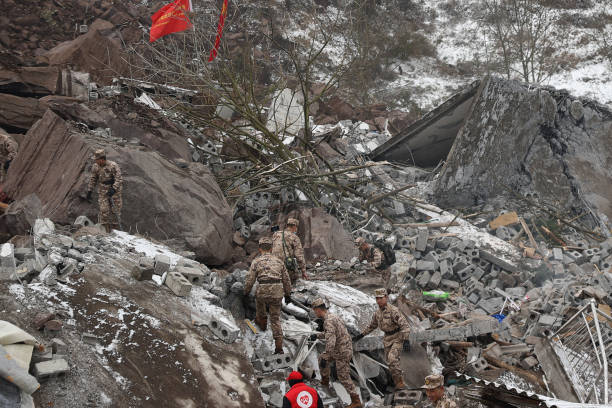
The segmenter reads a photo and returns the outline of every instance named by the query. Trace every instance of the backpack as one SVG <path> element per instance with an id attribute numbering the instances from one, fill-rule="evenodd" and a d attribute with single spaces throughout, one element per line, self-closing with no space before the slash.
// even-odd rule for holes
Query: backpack
<path id="1" fill-rule="evenodd" d="M 392 265 L 396 262 L 395 252 L 389 243 L 384 240 L 380 239 L 374 242 L 374 246 L 380 250 L 383 254 L 383 259 L 380 266 L 376 269 L 384 269 Z"/>

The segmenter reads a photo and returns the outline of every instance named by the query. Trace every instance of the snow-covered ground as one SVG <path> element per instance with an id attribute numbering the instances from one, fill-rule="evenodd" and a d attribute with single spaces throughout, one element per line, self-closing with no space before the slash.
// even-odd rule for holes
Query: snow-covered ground
<path id="1" fill-rule="evenodd" d="M 437 57 L 412 58 L 406 61 L 396 61 L 392 64 L 397 75 L 392 81 L 379 81 L 371 92 L 372 99 L 394 105 L 403 110 L 411 110 L 416 106 L 425 111 L 433 108 L 469 83 L 486 73 L 487 53 L 493 46 L 487 38 L 484 25 L 481 21 L 482 0 L 459 0 L 451 1 L 429 0 L 416 0 L 423 8 L 425 19 L 423 23 L 425 28 L 421 32 L 435 47 Z M 598 18 L 605 10 L 605 1 L 594 0 L 592 7 L 585 9 L 553 9 L 552 13 L 557 17 L 564 16 L 565 25 L 556 25 L 553 30 L 556 48 L 555 54 L 560 60 L 568 62 L 569 68 L 555 73 L 541 84 L 568 90 L 572 95 L 589 98 L 612 107 L 612 63 L 597 53 L 602 44 L 594 38 L 606 36 L 612 39 L 612 24 L 607 24 L 604 29 L 581 27 L 566 22 Z M 304 43 L 317 37 L 315 28 L 304 19 L 297 15 L 288 17 L 287 36 L 292 40 Z M 341 62 L 349 46 L 345 38 L 338 36 L 326 46 L 325 53 L 333 66 Z M 324 17 L 331 21 L 336 17 L 339 9 L 329 6 Z M 327 80 L 327 73 L 321 73 L 318 80 Z M 393 10 L 387 10 L 388 16 L 393 17 Z M 322 41 L 314 41 L 320 46 Z M 340 20 L 347 18 L 341 15 Z"/>

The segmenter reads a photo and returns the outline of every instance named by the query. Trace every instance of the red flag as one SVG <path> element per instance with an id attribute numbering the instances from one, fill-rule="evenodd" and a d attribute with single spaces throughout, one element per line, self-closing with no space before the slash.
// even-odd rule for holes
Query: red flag
<path id="1" fill-rule="evenodd" d="M 209 62 L 215 59 L 218 53 L 222 33 L 225 20 L 227 14 L 228 0 L 224 0 L 224 2 L 221 13 L 219 19 L 218 28 L 214 48 L 210 51 Z"/>
<path id="2" fill-rule="evenodd" d="M 193 26 L 192 25 L 186 12 L 192 11 L 190 0 L 175 0 L 174 2 L 166 5 L 156 12 L 152 17 L 152 26 L 150 32 L 150 42 L 153 42 L 162 37 L 171 33 L 183 31 Z"/>

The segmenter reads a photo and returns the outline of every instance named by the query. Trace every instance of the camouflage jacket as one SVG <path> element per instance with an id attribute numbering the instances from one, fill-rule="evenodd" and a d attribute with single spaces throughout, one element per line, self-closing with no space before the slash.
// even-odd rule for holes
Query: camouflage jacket
<path id="1" fill-rule="evenodd" d="M 256 280 L 259 284 L 256 295 L 257 297 L 280 298 L 290 295 L 291 291 L 291 284 L 290 279 L 283 262 L 278 258 L 272 254 L 266 253 L 255 258 L 251 264 L 245 284 L 244 294 L 247 295 L 249 294 Z"/>
<path id="2" fill-rule="evenodd" d="M 370 324 L 363 332 L 365 336 L 377 328 L 380 328 L 385 334 L 383 341 L 384 346 L 386 347 L 398 341 L 408 340 L 410 329 L 406 318 L 398 308 L 392 305 L 387 304 L 384 309 L 379 308 L 375 313 Z"/>
<path id="3" fill-rule="evenodd" d="M 285 246 L 283 251 L 283 231 L 278 231 L 273 234 L 273 243 L 272 254 L 283 260 L 287 257 L 296 257 L 298 264 L 300 270 L 305 273 L 306 269 L 306 266 L 303 248 L 299 237 L 294 233 L 285 229 L 284 234 Z"/>
<path id="4" fill-rule="evenodd" d="M 444 395 L 441 399 L 436 402 L 435 408 L 458 408 L 458 406 L 456 402 L 455 402 L 446 395 Z"/>
<path id="5" fill-rule="evenodd" d="M 8 161 L 12 161 L 16 157 L 17 151 L 17 144 L 14 139 L 10 136 L 5 134 L 0 134 L 0 159 L 4 162 Z"/>
<path id="6" fill-rule="evenodd" d="M 367 260 L 373 268 L 377 268 L 381 266 L 383 258 L 383 254 L 381 250 L 370 244 L 370 247 L 365 251 L 360 250 L 360 254 L 359 259 L 360 261 Z"/>
<path id="7" fill-rule="evenodd" d="M 350 358 L 352 355 L 352 340 L 344 323 L 341 318 L 328 312 L 323 324 L 324 330 L 324 336 L 326 343 L 325 354 L 332 359 L 340 357 L 341 358 Z"/>
<path id="8" fill-rule="evenodd" d="M 99 183 L 98 191 L 107 191 L 112 186 L 117 191 L 121 191 L 122 183 L 122 175 L 119 167 L 115 162 L 107 160 L 105 165 L 102 167 L 95 163 L 92 167 L 91 175 L 88 186 L 88 191 L 93 191 L 93 188 Z"/>

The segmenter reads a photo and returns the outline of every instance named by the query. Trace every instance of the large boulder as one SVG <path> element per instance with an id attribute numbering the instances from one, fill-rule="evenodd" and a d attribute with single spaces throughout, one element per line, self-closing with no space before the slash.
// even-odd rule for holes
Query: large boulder
<path id="1" fill-rule="evenodd" d="M 38 97 L 58 93 L 60 82 L 60 70 L 56 67 L 22 67 L 16 70 L 0 70 L 0 92 L 13 94 L 21 96 L 31 96 Z"/>
<path id="2" fill-rule="evenodd" d="M 97 204 L 88 202 L 83 199 L 92 163 L 91 157 L 94 150 L 102 147 L 106 148 L 109 159 L 117 162 L 122 170 L 124 180 L 122 222 L 123 229 L 148 235 L 159 240 L 171 239 L 181 242 L 203 262 L 210 264 L 222 264 L 231 258 L 232 213 L 214 178 L 205 166 L 198 163 L 190 163 L 184 170 L 159 154 L 137 144 L 109 145 L 108 139 L 74 126 L 53 112 L 48 110 L 40 121 L 29 130 L 16 160 L 11 165 L 4 189 L 9 196 L 16 200 L 35 192 L 43 204 L 43 215 L 61 224 L 71 224 L 78 215 L 86 215 L 92 219 L 97 219 Z"/>
<path id="3" fill-rule="evenodd" d="M 463 125 L 458 134 L 435 187 L 434 195 L 440 204 L 449 207 L 468 205 L 500 195 L 510 195 L 510 191 L 547 202 L 561 211 L 586 212 L 596 216 L 590 219 L 604 231 L 609 229 L 603 225 L 607 219 L 612 219 L 612 165 L 612 111 L 592 101 L 572 98 L 567 91 L 528 86 L 519 82 L 490 78 L 483 81 Z"/>
<path id="4" fill-rule="evenodd" d="M 353 257 L 358 256 L 358 251 L 349 232 L 345 230 L 338 220 L 326 212 L 321 208 L 304 208 L 292 211 L 280 221 L 279 219 L 279 225 L 285 225 L 286 217 L 293 217 L 298 219 L 300 223 L 298 230 L 298 235 L 302 242 L 306 259 L 312 261 L 322 259 L 336 259 L 348 261 Z"/>
<path id="5" fill-rule="evenodd" d="M 35 98 L 29 98 L 0 93 L 0 124 L 6 131 L 27 131 L 37 120 L 41 118 L 47 108 L 46 104 Z"/>
<path id="6" fill-rule="evenodd" d="M 42 204 L 38 197 L 34 194 L 30 194 L 17 201 L 13 202 L 0 217 L 0 242 L 5 242 L 15 235 L 27 235 L 33 227 L 36 219 L 41 218 L 42 214 Z"/>

